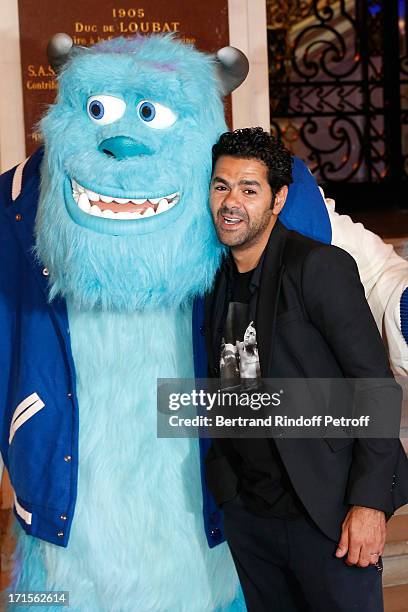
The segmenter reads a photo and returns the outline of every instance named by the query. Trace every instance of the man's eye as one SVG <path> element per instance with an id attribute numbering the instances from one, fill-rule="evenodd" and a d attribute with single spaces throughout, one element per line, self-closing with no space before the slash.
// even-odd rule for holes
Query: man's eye
<path id="1" fill-rule="evenodd" d="M 215 189 L 219 191 L 224 191 L 226 188 L 224 186 L 218 185 L 219 186 L 215 186 Z"/>
<path id="2" fill-rule="evenodd" d="M 248 195 L 251 195 L 256 194 L 256 191 L 249 189 L 243 191 Z"/>

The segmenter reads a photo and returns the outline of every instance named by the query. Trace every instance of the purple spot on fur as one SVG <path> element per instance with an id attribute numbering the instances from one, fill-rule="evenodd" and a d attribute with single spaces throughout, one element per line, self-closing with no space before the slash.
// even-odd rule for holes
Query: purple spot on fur
<path id="1" fill-rule="evenodd" d="M 178 70 L 176 69 L 178 68 L 174 65 L 166 64 L 162 64 L 155 62 L 149 62 L 153 67 L 161 71 L 166 72 L 170 72 Z"/>

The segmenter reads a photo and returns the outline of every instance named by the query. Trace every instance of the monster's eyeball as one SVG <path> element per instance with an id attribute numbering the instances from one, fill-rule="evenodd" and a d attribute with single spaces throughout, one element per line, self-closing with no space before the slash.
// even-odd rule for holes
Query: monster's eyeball
<path id="1" fill-rule="evenodd" d="M 106 125 L 116 121 L 122 117 L 126 109 L 126 104 L 123 99 L 114 96 L 106 95 L 98 95 L 96 96 L 91 96 L 87 102 L 87 112 L 89 117 L 93 123 L 101 125 Z"/>
<path id="2" fill-rule="evenodd" d="M 142 121 L 149 125 L 149 127 L 156 129 L 162 129 L 170 127 L 176 122 L 177 116 L 171 109 L 157 102 L 153 102 L 146 100 L 142 100 L 137 107 L 137 111 L 139 116 Z"/>
<path id="3" fill-rule="evenodd" d="M 141 103 L 139 109 L 139 114 L 142 120 L 149 122 L 153 120 L 156 114 L 155 106 L 150 102 L 144 101 L 146 102 Z"/>

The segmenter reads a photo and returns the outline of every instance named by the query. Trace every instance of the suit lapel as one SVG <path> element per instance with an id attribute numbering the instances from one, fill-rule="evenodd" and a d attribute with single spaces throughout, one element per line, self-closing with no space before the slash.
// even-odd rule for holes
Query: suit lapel
<path id="1" fill-rule="evenodd" d="M 205 305 L 205 333 L 209 367 L 210 372 L 214 375 L 214 370 L 218 370 L 219 364 L 217 362 L 224 315 L 226 298 L 227 282 L 227 275 L 224 263 L 217 275 L 213 291 L 206 296 Z"/>
<path id="2" fill-rule="evenodd" d="M 275 336 L 275 327 L 282 276 L 284 270 L 284 266 L 282 262 L 284 249 L 288 233 L 285 227 L 277 220 L 270 237 L 265 253 L 259 289 L 256 318 L 257 340 L 260 362 L 261 374 L 264 378 L 270 376 L 272 364 L 272 359 Z"/>

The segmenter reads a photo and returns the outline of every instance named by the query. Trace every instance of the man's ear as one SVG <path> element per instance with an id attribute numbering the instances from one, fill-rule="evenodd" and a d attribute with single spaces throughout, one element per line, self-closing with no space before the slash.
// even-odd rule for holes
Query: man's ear
<path id="1" fill-rule="evenodd" d="M 288 193 L 288 186 L 284 185 L 276 194 L 274 205 L 272 211 L 274 215 L 278 215 L 282 210 L 286 200 Z"/>

